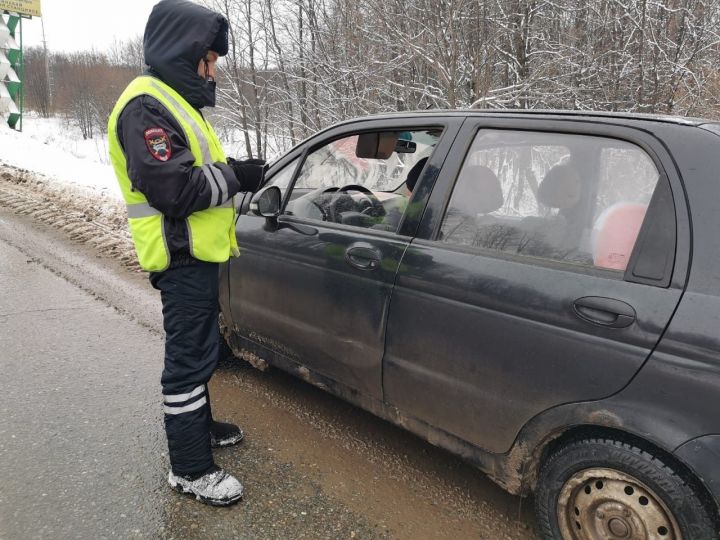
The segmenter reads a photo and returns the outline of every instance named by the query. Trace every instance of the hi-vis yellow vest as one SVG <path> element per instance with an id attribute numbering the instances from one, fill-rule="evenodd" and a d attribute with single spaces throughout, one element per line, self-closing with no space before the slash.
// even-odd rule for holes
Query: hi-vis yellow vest
<path id="1" fill-rule="evenodd" d="M 215 169 L 215 174 L 222 174 L 213 164 L 217 162 L 226 162 L 226 157 L 214 130 L 190 104 L 169 86 L 158 79 L 148 76 L 141 76 L 133 80 L 121 95 L 109 118 L 108 125 L 109 150 L 111 161 L 127 206 L 129 226 L 141 268 L 147 271 L 162 271 L 168 268 L 171 261 L 164 230 L 164 215 L 150 206 L 145 196 L 133 188 L 127 170 L 126 158 L 118 138 L 116 129 L 118 117 L 129 102 L 140 95 L 150 95 L 164 105 L 182 128 L 190 150 L 195 159 L 194 166 Z M 239 254 L 235 233 L 235 212 L 234 197 L 220 206 L 192 213 L 186 220 L 191 255 L 197 259 L 209 262 L 226 262 L 230 256 Z M 212 174 L 206 169 L 206 175 Z"/>

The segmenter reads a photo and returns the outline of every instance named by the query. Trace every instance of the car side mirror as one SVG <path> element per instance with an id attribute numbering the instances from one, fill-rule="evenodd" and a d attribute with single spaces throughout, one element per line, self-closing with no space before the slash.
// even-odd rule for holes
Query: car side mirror
<path id="1" fill-rule="evenodd" d="M 262 189 L 253 196 L 250 202 L 249 210 L 251 214 L 271 219 L 275 219 L 280 215 L 282 194 L 280 188 L 276 186 L 269 186 Z"/>

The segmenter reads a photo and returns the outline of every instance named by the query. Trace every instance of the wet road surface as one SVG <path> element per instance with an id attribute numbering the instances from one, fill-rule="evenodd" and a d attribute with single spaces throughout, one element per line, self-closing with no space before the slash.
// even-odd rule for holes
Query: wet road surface
<path id="1" fill-rule="evenodd" d="M 0 349 L 3 383 L 0 395 L 0 462 L 2 466 L 2 488 L 0 492 L 0 533 L 6 538 L 56 537 L 91 537 L 99 533 L 124 537 L 143 531 L 156 531 L 162 524 L 163 501 L 157 495 L 164 489 L 157 474 L 164 448 L 157 426 L 161 419 L 156 402 L 159 365 L 151 360 L 162 353 L 162 340 L 56 275 L 10 245 L 0 242 L 0 289 L 3 295 L 0 310 Z"/>
<path id="2" fill-rule="evenodd" d="M 242 424 L 248 436 L 240 446 L 215 452 L 217 462 L 241 478 L 246 488 L 246 499 L 234 508 L 209 508 L 169 490 L 165 484 L 167 460 L 162 421 L 159 380 L 163 338 L 159 299 L 142 274 L 135 274 L 86 245 L 72 242 L 52 228 L 0 207 L 0 363 L 3 379 L 0 399 L 0 538 L 413 538 L 534 539 L 530 502 L 508 495 L 471 466 L 404 431 L 275 369 L 263 374 L 238 361 L 225 361 L 210 384 L 215 417 Z"/>

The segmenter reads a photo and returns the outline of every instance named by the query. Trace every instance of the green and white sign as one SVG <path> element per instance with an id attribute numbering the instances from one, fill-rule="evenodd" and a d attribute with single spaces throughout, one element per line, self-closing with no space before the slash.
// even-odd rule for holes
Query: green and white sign
<path id="1" fill-rule="evenodd" d="M 19 14 L 2 15 L 0 10 L 0 118 L 4 119 L 13 128 L 22 128 L 23 91 L 22 86 L 23 66 L 22 47 L 16 38 L 20 39 L 21 19 Z"/>

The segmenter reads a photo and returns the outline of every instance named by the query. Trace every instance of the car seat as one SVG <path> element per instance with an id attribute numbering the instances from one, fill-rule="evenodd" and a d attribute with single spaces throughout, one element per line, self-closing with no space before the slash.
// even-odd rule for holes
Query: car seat
<path id="1" fill-rule="evenodd" d="M 501 184 L 496 174 L 488 166 L 478 165 L 467 165 L 463 169 L 456 184 L 455 190 L 452 197 L 451 208 L 469 215 L 488 214 L 497 210 L 503 205 L 504 199 Z"/>
<path id="2" fill-rule="evenodd" d="M 564 163 L 553 166 L 546 174 L 538 188 L 537 198 L 540 203 L 551 208 L 564 209 L 568 209 L 573 207 L 580 201 L 581 193 L 581 181 L 580 176 L 576 168 L 572 165 L 568 163 Z"/>
<path id="3" fill-rule="evenodd" d="M 647 211 L 647 205 L 637 203 L 621 202 L 613 205 L 604 210 L 594 223 L 591 240 L 592 248 L 593 264 L 597 267 L 625 271 Z"/>
<path id="4" fill-rule="evenodd" d="M 578 247 L 574 243 L 566 213 L 575 208 L 581 200 L 581 193 L 582 183 L 577 169 L 569 163 L 562 163 L 554 166 L 547 172 L 539 186 L 536 197 L 539 204 L 558 211 L 556 215 L 544 217 L 538 216 L 525 217 L 520 224 L 522 239 L 517 251 L 530 255 L 561 260 L 568 258 L 568 254 Z"/>
<path id="5" fill-rule="evenodd" d="M 497 240 L 502 238 L 502 231 L 497 219 L 489 214 L 497 210 L 503 206 L 504 200 L 501 184 L 497 176 L 490 168 L 480 165 L 468 165 L 463 168 L 456 184 L 448 211 L 442 226 L 441 237 L 445 239 L 452 238 L 454 243 L 466 244 L 489 248 L 496 247 Z"/>

